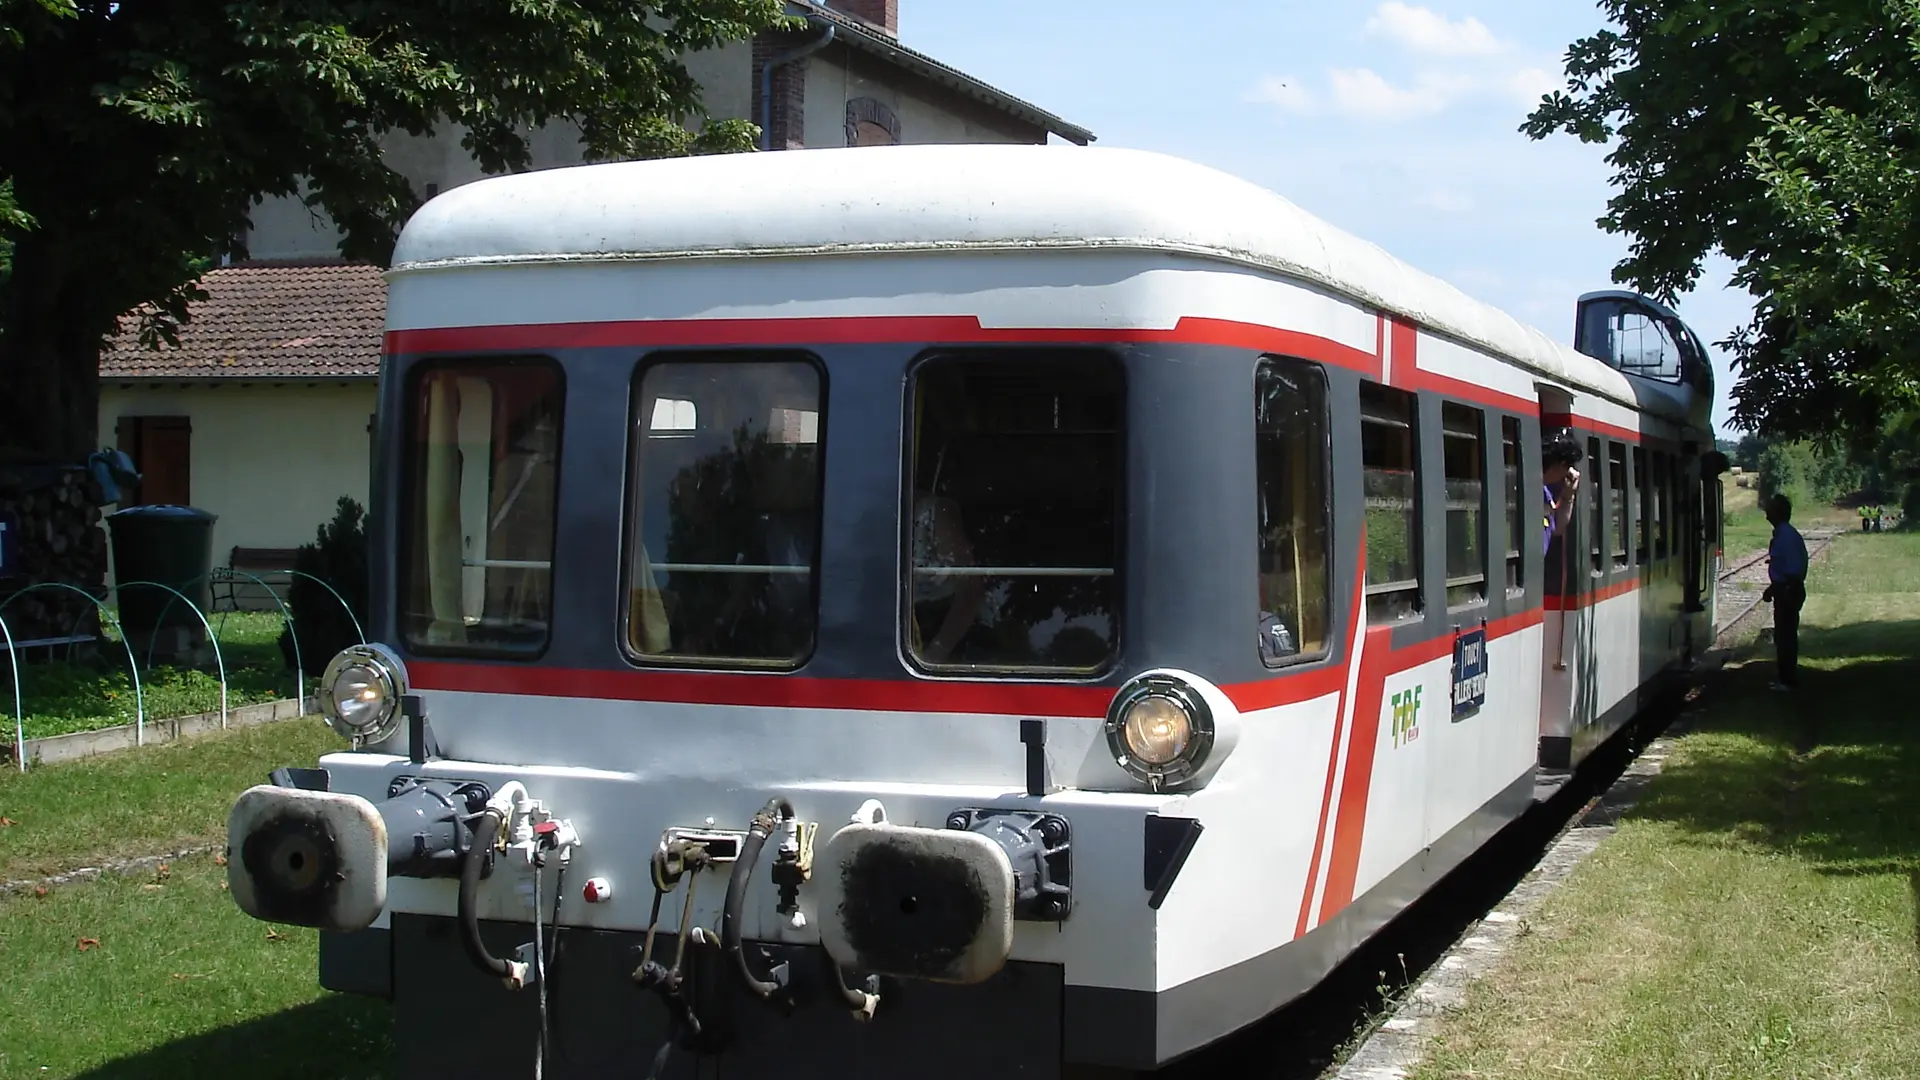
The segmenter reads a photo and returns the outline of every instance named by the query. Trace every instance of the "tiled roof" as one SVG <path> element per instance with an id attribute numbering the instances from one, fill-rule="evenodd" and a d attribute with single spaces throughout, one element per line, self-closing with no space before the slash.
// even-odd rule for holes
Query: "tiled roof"
<path id="1" fill-rule="evenodd" d="M 139 345 L 137 314 L 123 318 L 121 333 L 105 342 L 99 372 L 103 379 L 191 379 L 374 378 L 378 374 L 385 315 L 386 290 L 381 267 L 337 262 L 260 262 L 237 263 L 209 271 L 199 283 L 208 298 L 190 305 L 190 321 L 180 327 L 178 349 L 162 343 L 156 351 Z"/>

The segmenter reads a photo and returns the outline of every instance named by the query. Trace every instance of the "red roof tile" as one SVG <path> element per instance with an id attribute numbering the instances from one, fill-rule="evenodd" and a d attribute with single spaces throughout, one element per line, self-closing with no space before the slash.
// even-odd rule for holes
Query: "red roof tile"
<path id="1" fill-rule="evenodd" d="M 199 285 L 208 298 L 190 305 L 190 320 L 179 328 L 180 346 L 148 350 L 139 345 L 137 316 L 123 318 L 121 333 L 105 342 L 99 368 L 102 379 L 301 378 L 377 378 L 384 325 L 386 292 L 379 266 L 333 262 L 252 262 L 214 269 L 203 276 Z"/>

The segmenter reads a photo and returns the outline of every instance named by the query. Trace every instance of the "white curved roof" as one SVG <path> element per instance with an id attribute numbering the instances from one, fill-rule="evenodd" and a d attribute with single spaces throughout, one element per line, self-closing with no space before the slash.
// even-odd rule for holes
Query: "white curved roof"
<path id="1" fill-rule="evenodd" d="M 1627 378 L 1590 357 L 1307 213 L 1277 194 L 1222 172 L 1174 157 L 1136 150 L 1032 145 L 920 145 L 883 148 L 820 149 L 586 165 L 491 178 L 454 188 L 429 202 L 407 223 L 394 253 L 392 276 L 433 267 L 477 264 L 962 250 L 1117 249 L 1184 254 L 1267 270 L 1307 281 L 1519 362 L 1544 374 L 1631 405 L 1635 398 Z"/>

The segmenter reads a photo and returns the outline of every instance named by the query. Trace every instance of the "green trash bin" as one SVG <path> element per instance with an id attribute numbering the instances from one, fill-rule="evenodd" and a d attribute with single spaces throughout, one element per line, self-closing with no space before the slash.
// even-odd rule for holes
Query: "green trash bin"
<path id="1" fill-rule="evenodd" d="M 170 630 L 189 642 L 205 636 L 200 615 L 211 611 L 212 530 L 218 515 L 196 508 L 176 505 L 144 505 L 123 509 L 107 516 L 112 545 L 118 612 L 121 628 L 130 641 L 146 642 Z M 130 586 L 133 582 L 152 582 L 171 587 L 187 597 L 198 612 L 163 588 Z"/>

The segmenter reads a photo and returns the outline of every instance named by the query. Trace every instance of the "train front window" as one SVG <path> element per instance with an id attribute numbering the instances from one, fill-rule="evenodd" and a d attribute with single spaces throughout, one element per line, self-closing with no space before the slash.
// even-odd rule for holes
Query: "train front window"
<path id="1" fill-rule="evenodd" d="M 1422 606 L 1416 462 L 1415 398 L 1410 394 L 1363 381 L 1360 393 L 1362 458 L 1367 559 L 1365 594 L 1369 622 L 1394 622 L 1418 616 Z"/>
<path id="2" fill-rule="evenodd" d="M 477 654 L 529 654 L 541 652 L 548 642 L 553 600 L 552 575 L 563 392 L 560 370 L 546 361 L 494 362 L 479 364 L 438 364 L 420 369 L 413 379 L 407 420 L 409 449 L 400 621 L 407 646 L 422 653 Z"/>
<path id="3" fill-rule="evenodd" d="M 1443 460 L 1445 485 L 1446 601 L 1449 608 L 1475 604 L 1486 598 L 1485 525 L 1486 484 L 1483 450 L 1483 413 L 1479 410 L 1451 403 L 1442 403 Z"/>
<path id="4" fill-rule="evenodd" d="M 1318 366 L 1294 360 L 1262 359 L 1255 374 L 1255 435 L 1258 536 L 1259 653 L 1269 667 L 1325 655 L 1330 629 L 1330 501 L 1328 474 L 1329 417 L 1325 374 Z"/>
<path id="5" fill-rule="evenodd" d="M 640 371 L 633 398 L 624 622 L 626 652 L 638 662 L 782 669 L 797 667 L 811 655 L 816 635 L 815 585 L 820 535 L 821 448 L 824 435 L 820 371 L 807 359 L 759 353 L 666 357 L 650 360 Z"/>
<path id="6" fill-rule="evenodd" d="M 1109 666 L 1118 650 L 1120 630 L 1119 551 L 1122 524 L 1124 380 L 1120 362 L 1103 352 L 945 353 L 921 363 L 912 374 L 905 631 L 908 656 L 928 671 L 1094 674 Z"/>

